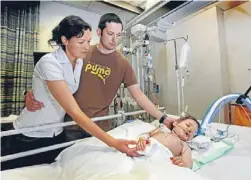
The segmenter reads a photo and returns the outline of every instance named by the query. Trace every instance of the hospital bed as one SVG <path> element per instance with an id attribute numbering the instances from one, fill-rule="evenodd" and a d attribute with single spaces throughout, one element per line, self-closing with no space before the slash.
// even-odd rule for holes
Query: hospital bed
<path id="1" fill-rule="evenodd" d="M 234 142 L 234 148 L 224 155 L 202 166 L 201 168 L 194 172 L 187 168 L 182 168 L 174 165 L 168 162 L 168 158 L 162 156 L 164 153 L 155 153 L 154 158 L 149 160 L 143 157 L 138 158 L 130 158 L 125 155 L 110 148 L 96 138 L 91 137 L 77 142 L 72 146 L 65 149 L 57 158 L 56 162 L 51 164 L 46 164 L 3 171 L 1 172 L 2 180 L 29 180 L 36 179 L 36 180 L 65 179 L 131 179 L 143 180 L 148 179 L 173 179 L 177 180 L 182 179 L 191 179 L 195 180 L 210 179 L 223 179 L 234 180 L 238 179 L 247 180 L 251 180 L 251 174 L 249 170 L 251 166 L 251 128 L 217 123 L 211 123 L 212 118 L 207 118 L 205 117 L 202 122 L 203 127 L 206 128 L 205 123 L 210 122 L 211 128 L 223 131 L 228 130 L 229 134 L 235 135 L 238 138 Z M 135 132 L 139 133 L 148 131 L 155 127 L 154 123 L 146 123 L 139 120 L 136 120 L 129 123 L 125 123 L 107 133 L 117 138 L 132 138 L 131 133 Z M 102 117 L 103 120 L 116 117 L 121 117 L 125 118 L 126 114 L 120 114 L 110 118 Z M 137 112 L 132 112 L 128 114 L 136 114 L 143 113 L 146 111 L 141 111 Z M 69 121 L 67 125 L 71 125 Z M 206 113 L 209 114 L 210 110 Z"/>
<path id="2" fill-rule="evenodd" d="M 235 179 L 249 180 L 251 179 L 251 175 L 249 171 L 251 164 L 251 128 L 237 126 L 231 125 L 229 128 L 229 132 L 235 134 L 239 136 L 239 140 L 235 143 L 235 147 L 229 152 L 225 155 L 215 160 L 210 163 L 205 165 L 200 169 L 194 173 L 198 174 L 209 179 L 220 179 L 237 180 Z M 34 179 L 39 180 L 62 179 L 62 175 L 65 170 L 57 163 L 50 164 L 46 164 L 28 167 L 20 168 L 15 169 L 11 170 L 2 171 L 1 174 L 3 180 L 30 180 Z M 131 123 L 127 123 L 120 126 L 109 132 L 118 136 L 123 134 L 125 127 Z M 226 129 L 227 125 L 217 123 L 213 123 L 212 126 L 216 128 Z M 92 141 L 93 138 L 88 138 L 82 141 Z M 76 144 L 81 144 L 81 142 Z"/>

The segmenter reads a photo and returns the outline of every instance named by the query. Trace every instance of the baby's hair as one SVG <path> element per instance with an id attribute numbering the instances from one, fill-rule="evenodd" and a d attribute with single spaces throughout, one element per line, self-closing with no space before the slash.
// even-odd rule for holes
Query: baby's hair
<path id="1" fill-rule="evenodd" d="M 188 114 L 189 115 L 183 116 L 185 117 L 181 117 L 178 119 L 178 123 L 179 123 L 185 120 L 190 119 L 194 120 L 197 124 L 198 125 L 198 129 L 200 129 L 200 124 L 196 118 L 195 117 Z M 171 130 L 174 128 L 172 124 Z"/>
<path id="2" fill-rule="evenodd" d="M 198 126 L 198 130 L 200 128 L 200 124 L 197 119 L 193 116 L 189 115 L 188 115 L 184 117 L 181 117 L 179 121 L 180 122 L 184 120 L 190 119 L 194 120 L 197 124 Z"/>

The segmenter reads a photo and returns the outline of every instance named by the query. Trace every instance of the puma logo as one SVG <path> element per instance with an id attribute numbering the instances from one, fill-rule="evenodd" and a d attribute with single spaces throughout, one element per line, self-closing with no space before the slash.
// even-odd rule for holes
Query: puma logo
<path id="1" fill-rule="evenodd" d="M 111 69 L 107 67 L 101 66 L 101 65 L 90 62 L 89 61 L 85 68 L 85 72 L 89 72 L 88 71 L 92 74 L 95 75 L 102 80 L 105 85 L 105 80 L 109 77 L 111 73 Z"/>

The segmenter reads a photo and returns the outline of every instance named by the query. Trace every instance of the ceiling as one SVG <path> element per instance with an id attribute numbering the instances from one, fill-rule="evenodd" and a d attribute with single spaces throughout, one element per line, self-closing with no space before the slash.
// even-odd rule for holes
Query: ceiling
<path id="1" fill-rule="evenodd" d="M 98 1 L 70 0 L 54 0 L 54 1 L 68 5 L 73 7 L 78 8 L 91 12 L 102 15 L 106 13 L 112 13 L 110 12 L 117 14 L 121 19 L 123 23 L 124 24 L 125 24 L 138 15 L 143 11 L 142 9 L 137 7 L 136 5 L 139 4 L 138 1 L 130 2 L 136 4 L 134 5 L 132 5 L 123 1 L 111 1 L 114 3 L 109 3 L 105 1 Z M 122 6 L 124 7 L 119 7 L 120 4 Z M 118 6 L 117 4 L 118 2 L 119 4 Z"/>
<path id="2" fill-rule="evenodd" d="M 218 2 L 217 6 L 220 8 L 224 11 L 226 11 L 230 9 L 240 5 L 248 1 L 249 0 L 241 0 L 239 1 L 222 1 Z"/>
<path id="3" fill-rule="evenodd" d="M 143 8 L 145 3 L 146 3 L 147 0 L 120 0 L 126 2 L 135 6 Z"/>
<path id="4" fill-rule="evenodd" d="M 145 9 L 146 2 L 150 0 L 117 0 L 119 1 L 111 0 L 103 0 L 108 3 L 119 2 L 123 2 L 131 5 L 142 9 L 142 10 Z"/>
<path id="5" fill-rule="evenodd" d="M 132 22 L 135 22 L 135 18 L 139 18 L 145 13 L 153 9 L 160 4 L 165 4 L 159 8 L 151 13 L 147 16 L 140 20 L 138 23 L 145 25 L 147 25 L 152 22 L 153 22 L 160 17 L 167 15 L 178 9 L 180 12 L 180 7 L 186 6 L 186 4 L 191 4 L 191 0 L 185 0 L 181 1 L 173 0 L 168 1 L 168 0 L 153 0 L 102 0 L 98 1 L 94 0 L 89 1 L 83 0 L 52 0 L 54 1 L 78 8 L 98 14 L 103 15 L 103 14 L 112 12 L 116 14 L 120 17 L 122 21 L 125 25 Z M 218 6 L 224 10 L 232 8 L 246 1 L 247 0 L 240 0 L 242 1 L 227 2 L 223 1 L 218 2 Z M 173 13 L 174 15 L 169 17 L 174 18 L 177 22 L 177 15 Z M 196 0 L 195 4 L 205 3 L 204 1 L 200 1 Z M 207 1 L 210 2 L 215 2 L 213 1 Z"/>
<path id="6" fill-rule="evenodd" d="M 139 15 L 143 12 L 146 11 L 152 7 L 162 1 L 160 0 L 107 0 L 103 0 L 99 1 L 91 0 L 93 1 L 77 0 L 53 0 L 60 3 L 61 3 L 78 8 L 98 14 L 102 15 L 106 13 L 112 12 L 118 15 L 121 19 L 124 25 L 125 24 L 126 24 Z M 140 23 L 145 24 L 146 24 L 164 14 L 168 12 L 169 10 L 174 8 L 183 3 L 185 1 L 171 1 L 157 11 L 151 14 L 151 18 Z M 99 10 L 101 9 L 102 11 Z"/>

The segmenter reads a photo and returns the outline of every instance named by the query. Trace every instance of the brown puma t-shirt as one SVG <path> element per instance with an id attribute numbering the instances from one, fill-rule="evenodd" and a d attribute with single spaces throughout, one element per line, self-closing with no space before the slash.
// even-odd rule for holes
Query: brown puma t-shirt
<path id="1" fill-rule="evenodd" d="M 74 95 L 76 100 L 80 107 L 87 116 L 91 118 L 95 117 L 108 115 L 109 111 L 109 107 L 119 88 L 122 82 L 127 87 L 131 85 L 137 84 L 136 76 L 130 64 L 119 52 L 115 51 L 109 54 L 102 54 L 97 48 L 97 46 L 92 46 L 84 62 L 78 90 Z"/>

